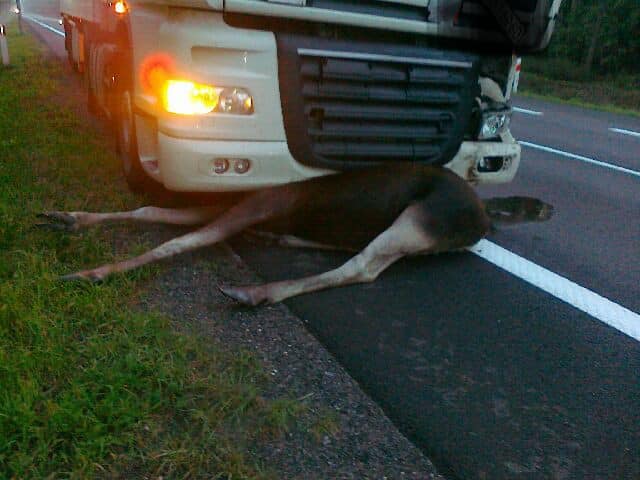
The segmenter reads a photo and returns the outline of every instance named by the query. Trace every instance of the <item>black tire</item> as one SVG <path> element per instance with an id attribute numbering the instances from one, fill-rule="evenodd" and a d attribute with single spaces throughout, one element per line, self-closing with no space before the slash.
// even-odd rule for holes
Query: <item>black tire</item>
<path id="1" fill-rule="evenodd" d="M 74 60 L 72 56 L 72 29 L 70 25 L 65 21 L 63 27 L 64 25 L 65 39 L 65 49 L 67 53 L 67 58 L 69 65 L 73 71 L 77 71 L 77 65 Z"/>
<path id="2" fill-rule="evenodd" d="M 92 67 L 92 52 L 94 48 L 93 36 L 89 36 L 89 32 L 87 32 L 85 37 L 86 51 L 86 57 L 84 67 L 84 83 L 87 89 L 87 107 L 89 112 L 94 115 L 100 115 L 100 110 L 97 99 L 92 87 L 93 81 L 93 77 L 95 74 Z"/>
<path id="3" fill-rule="evenodd" d="M 88 83 L 87 88 L 87 105 L 89 113 L 98 116 L 101 112 L 95 94 L 92 89 L 90 83 Z"/>
<path id="4" fill-rule="evenodd" d="M 124 176 L 130 189 L 134 192 L 139 193 L 144 192 L 150 180 L 142 168 L 138 152 L 136 131 L 135 128 L 135 118 L 133 112 L 133 101 L 132 90 L 129 84 L 122 84 L 118 89 L 116 95 L 116 101 L 117 113 L 115 117 L 115 126 L 117 149 L 121 162 Z"/>

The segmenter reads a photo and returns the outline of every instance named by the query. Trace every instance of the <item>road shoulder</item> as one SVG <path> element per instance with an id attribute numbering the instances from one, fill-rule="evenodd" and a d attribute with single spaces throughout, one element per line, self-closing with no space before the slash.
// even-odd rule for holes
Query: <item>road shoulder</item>
<path id="1" fill-rule="evenodd" d="M 256 355 L 272 378 L 266 394 L 275 398 L 285 395 L 303 400 L 308 407 L 297 425 L 281 437 L 255 445 L 255 453 L 284 478 L 345 479 L 441 479 L 428 459 L 402 435 L 380 409 L 317 340 L 306 329 L 300 319 L 293 315 L 284 304 L 253 309 L 238 306 L 218 292 L 216 285 L 222 282 L 252 283 L 261 281 L 228 246 L 222 245 L 213 249 L 188 255 L 162 273 L 150 286 L 143 308 L 159 310 L 173 318 L 177 328 L 195 331 L 231 349 L 244 349 Z"/>

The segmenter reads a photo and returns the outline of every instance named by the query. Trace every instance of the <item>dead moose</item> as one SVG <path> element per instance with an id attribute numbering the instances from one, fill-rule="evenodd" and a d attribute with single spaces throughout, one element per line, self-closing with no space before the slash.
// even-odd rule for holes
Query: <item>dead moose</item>
<path id="1" fill-rule="evenodd" d="M 156 222 L 179 225 L 201 225 L 199 229 L 169 241 L 137 257 L 64 276 L 63 280 L 101 281 L 112 273 L 125 271 L 188 251 L 214 244 L 249 228 L 279 236 L 281 245 L 302 247 L 339 249 L 358 252 L 342 266 L 324 273 L 303 278 L 250 286 L 220 286 L 221 291 L 231 298 L 248 305 L 279 302 L 290 297 L 330 287 L 372 281 L 391 264 L 404 256 L 436 253 L 460 249 L 474 244 L 486 235 L 494 223 L 515 223 L 525 221 L 541 221 L 550 218 L 553 208 L 539 200 L 526 197 L 510 197 L 481 200 L 467 182 L 445 168 L 413 164 L 402 164 L 394 167 L 391 173 L 387 167 L 354 171 L 263 189 L 249 195 L 221 215 L 217 208 L 200 207 L 177 209 L 143 207 L 132 211 L 107 213 L 71 212 L 48 212 L 39 215 L 48 221 L 38 226 L 56 230 L 76 231 L 80 228 L 105 222 L 123 221 Z"/>

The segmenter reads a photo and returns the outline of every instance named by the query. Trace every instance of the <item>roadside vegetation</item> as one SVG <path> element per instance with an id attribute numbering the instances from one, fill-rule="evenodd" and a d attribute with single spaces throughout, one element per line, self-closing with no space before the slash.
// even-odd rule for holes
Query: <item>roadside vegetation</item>
<path id="1" fill-rule="evenodd" d="M 524 58 L 520 90 L 522 94 L 560 100 L 570 103 L 599 108 L 613 112 L 640 115 L 640 66 L 637 61 L 640 56 L 640 7 L 637 0 L 564 0 L 554 36 L 548 49 L 544 54 Z"/>
<path id="2" fill-rule="evenodd" d="M 35 213 L 55 209 L 115 210 L 139 205 L 126 189 L 110 142 L 75 114 L 59 93 L 62 68 L 57 60 L 44 59 L 41 49 L 28 35 L 18 35 L 14 23 L 9 30 L 12 67 L 0 69 L 0 478 L 222 478 L 226 479 L 273 478 L 268 469 L 249 454 L 251 443 L 280 434 L 289 428 L 305 404 L 286 398 L 267 400 L 261 394 L 269 381 L 260 364 L 247 352 L 232 353 L 186 333 L 178 333 L 161 314 L 141 312 L 135 305 L 152 269 L 116 278 L 100 286 L 60 283 L 57 275 L 113 260 L 113 232 L 100 228 L 75 235 L 35 230 Z M 128 244 L 126 250 L 135 252 L 136 246 Z"/>

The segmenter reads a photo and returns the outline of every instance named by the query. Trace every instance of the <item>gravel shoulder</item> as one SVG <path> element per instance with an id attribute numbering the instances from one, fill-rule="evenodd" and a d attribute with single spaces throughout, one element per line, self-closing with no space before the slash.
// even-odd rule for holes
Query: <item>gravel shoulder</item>
<path id="1" fill-rule="evenodd" d="M 277 397 L 284 394 L 304 401 L 308 408 L 297 426 L 281 437 L 256 445 L 254 453 L 279 474 L 279 478 L 298 479 L 442 479 L 428 459 L 400 433 L 383 412 L 362 390 L 341 366 L 305 328 L 303 322 L 292 314 L 283 304 L 253 309 L 238 306 L 218 292 L 216 285 L 230 282 L 247 283 L 261 281 L 226 244 L 203 251 L 186 255 L 168 266 L 149 287 L 144 306 L 172 316 L 177 328 L 189 328 L 230 348 L 242 348 L 253 353 L 262 363 L 272 378 L 267 394 Z"/>

